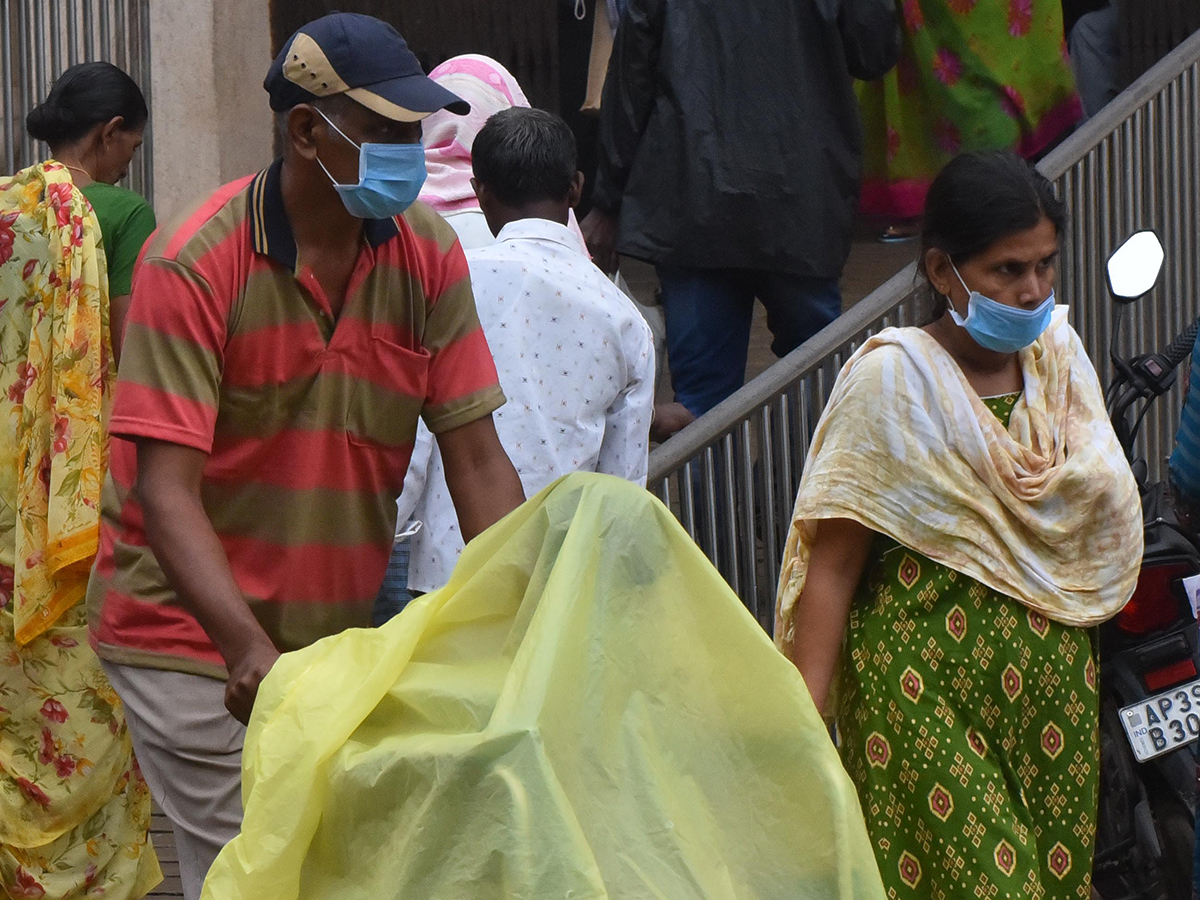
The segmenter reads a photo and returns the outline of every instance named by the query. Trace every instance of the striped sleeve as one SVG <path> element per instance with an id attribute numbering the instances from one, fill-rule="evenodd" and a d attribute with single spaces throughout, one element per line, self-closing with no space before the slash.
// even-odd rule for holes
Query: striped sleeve
<path id="1" fill-rule="evenodd" d="M 131 308 L 127 324 L 111 426 L 113 435 L 130 438 L 152 438 L 211 452 L 216 417 L 227 328 L 226 312 L 208 282 L 193 270 L 175 260 L 147 256 L 135 275 Z"/>
<path id="2" fill-rule="evenodd" d="M 422 343 L 431 356 L 427 392 L 422 416 L 429 430 L 435 434 L 463 426 L 492 413 L 505 403 L 490 350 L 477 316 L 467 262 L 460 245 L 456 240 L 446 253 L 440 256 L 437 274 L 427 284 L 429 309 Z"/>

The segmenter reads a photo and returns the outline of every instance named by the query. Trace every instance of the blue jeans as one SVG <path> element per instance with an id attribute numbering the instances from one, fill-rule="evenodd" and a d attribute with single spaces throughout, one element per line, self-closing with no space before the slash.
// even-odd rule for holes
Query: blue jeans
<path id="1" fill-rule="evenodd" d="M 698 417 L 737 391 L 744 383 L 754 301 L 757 296 L 767 310 L 767 324 L 774 338 L 771 348 L 778 358 L 786 355 L 837 318 L 841 311 L 841 297 L 837 280 L 751 270 L 727 269 L 696 269 L 659 264 L 657 270 L 662 289 L 662 301 L 666 322 L 666 339 L 669 364 L 676 400 Z"/>
<path id="2" fill-rule="evenodd" d="M 406 538 L 393 546 L 384 578 L 373 608 L 372 625 L 378 627 L 384 624 L 396 615 L 414 599 L 407 587 L 411 538 Z"/>

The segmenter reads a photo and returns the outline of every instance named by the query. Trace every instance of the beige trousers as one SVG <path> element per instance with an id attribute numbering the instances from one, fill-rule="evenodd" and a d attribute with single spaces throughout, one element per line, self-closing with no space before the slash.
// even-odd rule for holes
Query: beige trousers
<path id="1" fill-rule="evenodd" d="M 177 672 L 118 665 L 104 661 L 103 668 L 124 705 L 126 720 L 137 760 L 154 798 L 172 824 L 179 859 L 182 887 L 186 900 L 199 900 L 205 875 L 219 852 L 239 831 L 242 817 L 241 792 L 241 758 L 245 729 L 224 707 L 225 682 Z"/>

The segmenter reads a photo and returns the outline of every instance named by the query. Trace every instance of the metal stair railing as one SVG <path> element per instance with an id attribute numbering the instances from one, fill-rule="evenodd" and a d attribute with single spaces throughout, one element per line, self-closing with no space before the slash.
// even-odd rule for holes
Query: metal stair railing
<path id="1" fill-rule="evenodd" d="M 1068 219 L 1059 271 L 1058 297 L 1072 308 L 1073 321 L 1104 383 L 1111 372 L 1108 353 L 1114 312 L 1106 290 L 1104 262 L 1125 237 L 1143 227 L 1157 230 L 1166 250 L 1165 271 L 1155 291 L 1135 307 L 1132 326 L 1122 334 L 1123 351 L 1143 352 L 1162 347 L 1200 312 L 1200 222 L 1200 31 L 1185 41 L 1049 154 L 1038 166 L 1067 202 Z M 844 361 L 869 337 L 886 327 L 924 324 L 929 310 L 912 264 L 894 276 L 813 338 L 651 453 L 649 487 L 675 514 L 767 631 L 771 631 L 777 578 L 809 439 Z M 1156 476 L 1172 446 L 1183 398 L 1178 387 L 1154 404 L 1143 428 L 1140 446 Z"/>

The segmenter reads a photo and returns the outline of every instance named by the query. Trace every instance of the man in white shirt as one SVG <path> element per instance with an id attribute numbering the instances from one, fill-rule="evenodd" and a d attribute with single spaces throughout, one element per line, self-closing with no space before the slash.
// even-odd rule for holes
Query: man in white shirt
<path id="1" fill-rule="evenodd" d="M 591 262 L 581 238 L 567 227 L 568 215 L 580 198 L 584 177 L 576 168 L 576 145 L 570 129 L 559 117 L 541 110 L 513 108 L 494 115 L 477 136 L 473 148 L 473 185 L 497 243 L 467 253 L 476 305 L 508 402 L 495 414 L 496 430 L 530 497 L 562 475 L 581 470 L 610 474 L 645 485 L 654 389 L 654 351 L 651 331 L 633 303 Z M 428 592 L 446 584 L 464 546 L 440 456 L 424 429 L 418 436 L 409 476 L 426 471 L 424 485 L 410 476 L 400 501 L 400 522 L 412 517 L 423 524 L 412 538 L 408 585 L 413 592 Z"/>

